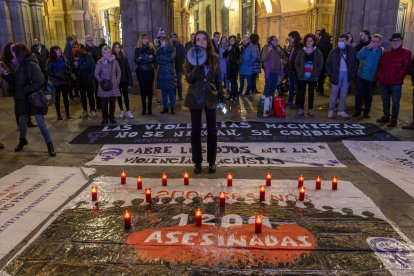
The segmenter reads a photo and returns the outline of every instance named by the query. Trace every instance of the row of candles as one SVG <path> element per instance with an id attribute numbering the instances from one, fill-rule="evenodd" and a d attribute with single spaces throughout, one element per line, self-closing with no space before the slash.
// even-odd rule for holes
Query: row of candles
<path id="1" fill-rule="evenodd" d="M 300 175 L 298 178 L 299 201 L 304 201 L 305 193 L 306 190 L 304 186 L 304 176 Z M 202 226 L 202 211 L 200 208 L 196 208 L 195 213 L 195 226 Z M 261 233 L 262 225 L 262 215 L 256 215 L 255 220 L 255 233 Z M 124 218 L 125 228 L 131 228 L 131 214 L 128 210 L 124 210 Z M 97 186 L 91 186 L 92 201 L 97 201 L 98 197 L 98 191 Z M 225 192 L 219 192 L 219 207 L 225 207 Z M 146 200 L 147 203 L 152 203 L 151 192 L 151 188 L 145 188 Z M 259 194 L 260 201 L 265 201 L 265 186 L 261 184 Z M 338 177 L 333 175 L 332 180 L 332 190 L 338 190 Z M 320 176 L 317 176 L 315 180 L 315 189 L 320 191 L 321 187 L 321 182 L 322 180 Z M 267 172 L 266 177 L 266 186 L 271 186 L 272 176 L 270 172 Z M 143 182 L 141 175 L 136 178 L 137 185 L 137 189 L 141 190 Z M 167 186 L 168 180 L 167 174 L 164 172 L 162 175 L 162 186 Z M 227 186 L 232 186 L 233 176 L 230 172 L 227 175 Z M 185 172 L 183 177 L 184 185 L 189 185 L 189 174 Z M 121 177 L 121 183 L 122 185 L 126 184 L 126 172 L 122 170 Z"/>

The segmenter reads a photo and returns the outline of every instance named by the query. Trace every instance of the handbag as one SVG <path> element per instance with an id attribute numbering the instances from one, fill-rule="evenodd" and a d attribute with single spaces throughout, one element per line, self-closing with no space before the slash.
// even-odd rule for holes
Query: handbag
<path id="1" fill-rule="evenodd" d="M 49 78 L 45 86 L 41 89 L 35 92 L 30 95 L 29 100 L 32 105 L 37 108 L 46 108 L 49 106 L 53 105 L 55 102 L 55 88 L 53 84 L 53 80 Z M 32 84 L 32 79 L 31 77 L 30 70 L 28 70 L 29 79 Z"/>

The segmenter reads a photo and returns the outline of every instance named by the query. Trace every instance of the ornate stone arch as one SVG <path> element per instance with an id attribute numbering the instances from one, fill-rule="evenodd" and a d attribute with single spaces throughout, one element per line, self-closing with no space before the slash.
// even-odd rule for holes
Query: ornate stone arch
<path id="1" fill-rule="evenodd" d="M 257 20 L 257 32 L 260 37 L 261 45 L 264 45 L 268 36 L 275 35 L 280 36 L 281 32 L 282 16 L 282 10 L 280 0 L 257 0 L 257 8 L 256 12 Z M 269 1 L 271 5 L 271 13 L 266 7 L 265 1 Z"/>

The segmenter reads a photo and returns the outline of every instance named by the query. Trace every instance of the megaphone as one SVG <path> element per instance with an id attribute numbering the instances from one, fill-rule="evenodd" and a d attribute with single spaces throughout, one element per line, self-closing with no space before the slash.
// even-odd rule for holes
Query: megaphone
<path id="1" fill-rule="evenodd" d="M 194 66 L 198 66 L 202 65 L 206 62 L 207 58 L 207 53 L 205 49 L 201 46 L 197 45 L 188 50 L 187 55 L 187 59 L 190 64 Z"/>

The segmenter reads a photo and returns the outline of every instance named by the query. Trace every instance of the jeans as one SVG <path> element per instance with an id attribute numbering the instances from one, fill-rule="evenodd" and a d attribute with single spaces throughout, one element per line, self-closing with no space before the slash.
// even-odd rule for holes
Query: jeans
<path id="1" fill-rule="evenodd" d="M 277 88 L 278 78 L 278 74 L 275 72 L 270 72 L 270 75 L 265 80 L 265 85 L 263 94 L 267 97 L 274 96 L 275 92 Z"/>
<path id="2" fill-rule="evenodd" d="M 168 96 L 170 100 L 170 105 L 171 109 L 174 109 L 175 107 L 175 93 L 174 89 L 162 89 L 162 98 L 164 110 L 168 108 Z"/>
<path id="3" fill-rule="evenodd" d="M 390 101 L 392 97 L 392 103 L 391 118 L 396 120 L 398 118 L 400 106 L 400 102 L 402 89 L 402 85 L 384 85 L 382 86 L 381 87 L 381 97 L 383 105 L 383 110 L 384 116 L 389 117 L 390 113 Z"/>
<path id="4" fill-rule="evenodd" d="M 182 92 L 183 94 L 182 79 L 183 72 L 176 72 L 177 78 L 177 91 L 178 97 L 179 99 L 183 97 Z"/>
<path id="5" fill-rule="evenodd" d="M 203 161 L 202 152 L 201 140 L 202 122 L 202 109 L 190 109 L 192 130 L 191 135 L 192 157 L 192 161 L 197 164 L 199 164 Z M 205 112 L 207 129 L 207 161 L 211 164 L 215 164 L 216 159 L 217 147 L 217 140 L 216 117 L 216 109 L 210 109 L 204 108 Z"/>
<path id="6" fill-rule="evenodd" d="M 252 76 L 253 75 L 244 75 L 240 74 L 240 83 L 239 94 L 241 95 L 243 94 L 244 86 L 244 80 L 247 79 L 247 87 L 245 95 L 250 95 L 251 88 Z"/>
<path id="7" fill-rule="evenodd" d="M 51 138 L 46 124 L 44 120 L 44 115 L 40 114 L 35 114 L 34 116 L 38 126 L 44 139 L 46 143 L 52 143 Z M 20 139 L 25 139 L 26 137 L 27 131 L 27 127 L 28 115 L 26 114 L 21 114 L 23 115 L 19 115 L 19 123 Z"/>
<path id="8" fill-rule="evenodd" d="M 296 72 L 292 70 L 290 70 L 288 71 L 289 89 L 288 104 L 293 105 L 293 102 L 295 91 L 298 92 L 298 81 Z M 296 95 L 296 99 L 295 103 L 298 104 L 298 98 Z"/>
<path id="9" fill-rule="evenodd" d="M 348 91 L 349 84 L 348 77 L 348 73 L 345 71 L 340 71 L 339 74 L 339 80 L 338 85 L 331 84 L 331 90 L 329 106 L 329 111 L 334 111 L 335 109 L 336 102 L 339 91 L 340 91 L 340 97 L 339 101 L 338 112 L 345 112 L 345 107 L 346 99 Z"/>
<path id="10" fill-rule="evenodd" d="M 225 87 L 228 90 L 230 90 L 230 81 L 231 80 L 227 79 L 227 74 L 225 73 L 221 73 L 221 79 L 223 83 L 224 81 Z"/>
<path id="11" fill-rule="evenodd" d="M 362 110 L 362 104 L 364 104 L 364 115 L 369 115 L 371 107 L 375 82 L 369 81 L 359 77 L 357 79 L 356 86 L 357 88 L 355 98 L 355 112 L 356 114 L 360 114 Z"/>
<path id="12" fill-rule="evenodd" d="M 300 109 L 304 109 L 305 98 L 306 92 L 306 85 L 308 85 L 308 95 L 309 93 L 308 100 L 308 110 L 312 110 L 313 109 L 314 97 L 314 92 L 317 82 L 318 81 L 300 80 L 298 82 L 298 86 L 299 88 L 297 98 L 299 102 L 299 107 Z"/>
<path id="13" fill-rule="evenodd" d="M 131 110 L 130 109 L 129 100 L 128 87 L 128 83 L 126 82 L 122 82 L 124 83 L 120 83 L 119 87 L 121 95 L 122 96 L 117 97 L 117 99 L 118 105 L 121 111 L 123 111 L 123 102 L 122 98 L 123 96 L 125 104 L 126 110 L 127 111 Z"/>

